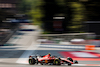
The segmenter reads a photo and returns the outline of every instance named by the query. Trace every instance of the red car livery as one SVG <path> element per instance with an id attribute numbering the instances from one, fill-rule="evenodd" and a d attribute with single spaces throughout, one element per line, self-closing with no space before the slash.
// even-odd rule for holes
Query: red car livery
<path id="1" fill-rule="evenodd" d="M 32 65 L 40 63 L 42 65 L 48 64 L 53 65 L 59 65 L 64 64 L 68 64 L 68 66 L 71 66 L 73 64 L 77 64 L 79 62 L 75 60 L 74 62 L 72 58 L 62 58 L 54 56 L 50 56 L 48 53 L 48 55 L 42 56 L 31 56 L 33 55 L 29 56 L 29 63 L 30 65 L 34 64 Z"/>

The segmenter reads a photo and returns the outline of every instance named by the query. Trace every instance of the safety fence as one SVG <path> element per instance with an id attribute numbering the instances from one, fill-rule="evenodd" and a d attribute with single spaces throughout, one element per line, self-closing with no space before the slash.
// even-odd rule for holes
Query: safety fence
<path id="1" fill-rule="evenodd" d="M 62 43 L 67 42 L 65 43 L 71 42 L 72 39 L 83 40 L 86 40 L 95 39 L 95 34 L 93 33 L 70 33 L 66 34 L 44 34 L 40 35 L 38 39 L 43 43 L 46 43 L 44 42 L 49 43 L 59 43 L 64 42 Z M 85 42 L 86 42 L 87 41 L 85 41 Z"/>

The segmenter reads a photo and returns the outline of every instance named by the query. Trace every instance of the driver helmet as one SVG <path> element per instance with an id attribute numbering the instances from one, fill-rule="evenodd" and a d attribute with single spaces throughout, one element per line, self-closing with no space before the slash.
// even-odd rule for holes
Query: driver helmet
<path id="1" fill-rule="evenodd" d="M 49 53 L 47 54 L 51 56 L 51 53 Z"/>
<path id="2" fill-rule="evenodd" d="M 70 57 L 67 57 L 67 59 L 70 59 Z"/>

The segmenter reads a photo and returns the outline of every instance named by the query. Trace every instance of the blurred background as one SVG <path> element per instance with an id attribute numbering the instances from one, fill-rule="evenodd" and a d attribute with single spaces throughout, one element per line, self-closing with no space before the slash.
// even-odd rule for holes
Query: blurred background
<path id="1" fill-rule="evenodd" d="M 86 66 L 88 66 L 94 64 L 94 66 L 100 66 L 100 8 L 100 2 L 97 0 L 0 0 L 0 65 L 5 65 L 9 64 L 9 65 L 13 64 L 14 66 L 15 67 L 16 64 L 18 66 L 17 62 L 18 63 L 23 63 L 28 64 L 28 61 L 29 55 L 35 55 L 37 54 L 44 55 L 48 53 L 52 53 L 52 55 L 63 57 L 70 57 L 70 56 L 75 59 L 73 60 L 78 60 L 79 62 L 79 66 L 81 66 L 81 64 L 90 64 Z M 27 66 L 28 67 L 28 65 L 23 65 L 20 67 L 25 66 L 23 67 Z M 62 52 L 63 54 L 60 53 Z"/>
<path id="2" fill-rule="evenodd" d="M 99 40 L 100 38 L 100 31 L 99 33 L 100 25 L 100 9 L 99 11 L 100 5 L 98 4 L 100 4 L 97 0 L 93 1 L 95 0 L 0 0 L 0 42 L 2 46 L 15 32 L 21 28 L 20 26 L 23 25 L 38 25 L 41 32 L 41 35 L 39 35 L 39 38 L 44 39 L 42 38 L 52 40 L 56 38 L 58 38 L 58 40 L 69 41 L 71 41 L 73 39 L 77 39 L 75 40 L 76 42 L 78 38 L 81 42 L 82 39 L 88 40 L 92 40 L 94 39 Z M 48 34 L 50 35 L 47 35 Z"/>

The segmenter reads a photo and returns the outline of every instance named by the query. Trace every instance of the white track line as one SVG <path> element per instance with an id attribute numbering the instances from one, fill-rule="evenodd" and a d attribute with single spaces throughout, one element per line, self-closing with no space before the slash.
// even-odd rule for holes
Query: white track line
<path id="1" fill-rule="evenodd" d="M 84 48 L 85 50 L 85 46 L 60 46 L 56 45 L 58 46 L 54 45 L 39 45 L 42 47 L 51 47 L 62 48 Z"/>
<path id="2" fill-rule="evenodd" d="M 72 66 L 100 66 L 100 64 L 72 64 Z M 64 65 L 68 66 L 68 64 L 66 64 Z"/>
<path id="3" fill-rule="evenodd" d="M 86 66 L 86 64 L 72 64 L 72 66 Z"/>
<path id="4" fill-rule="evenodd" d="M 33 45 L 33 42 L 26 50 L 20 57 L 16 62 L 16 63 L 27 64 L 28 64 L 28 59 L 29 55 L 30 55 L 35 52 L 35 51 L 38 47 L 40 44 L 37 44 L 37 46 Z"/>

